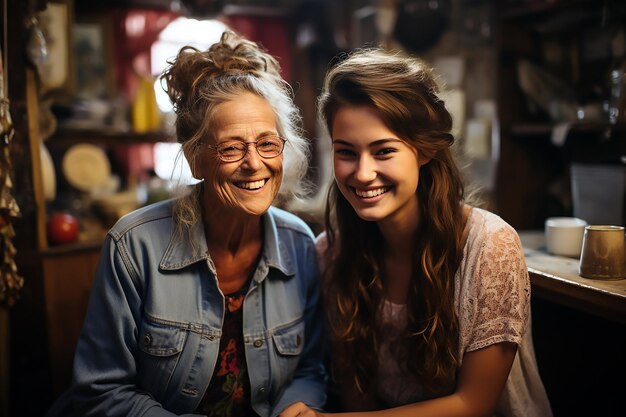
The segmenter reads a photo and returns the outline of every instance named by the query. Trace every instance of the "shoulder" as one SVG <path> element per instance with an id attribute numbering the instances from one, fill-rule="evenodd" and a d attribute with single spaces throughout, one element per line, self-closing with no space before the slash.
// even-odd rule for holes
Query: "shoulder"
<path id="1" fill-rule="evenodd" d="M 465 248 L 462 262 L 458 274 L 460 291 L 475 298 L 490 297 L 496 294 L 503 296 L 508 293 L 515 292 L 521 295 L 529 291 L 529 280 L 523 250 L 516 230 L 498 216 L 485 210 L 474 208 L 470 216 L 469 233 Z"/>
<path id="2" fill-rule="evenodd" d="M 172 221 L 172 208 L 175 201 L 170 199 L 152 204 L 138 209 L 120 218 L 109 231 L 109 235 L 115 240 L 119 239 L 130 232 L 138 229 L 143 230 L 151 230 L 155 224 L 165 224 L 169 227 Z"/>
<path id="3" fill-rule="evenodd" d="M 463 350 L 472 351 L 492 344 L 506 341 L 519 344 L 525 329 L 529 310 L 530 296 L 530 285 L 523 250 L 516 230 L 498 216 L 485 210 L 474 208 L 468 221 L 469 233 L 464 252 L 464 258 L 457 275 L 455 300 L 461 325 L 460 344 Z"/>
<path id="4" fill-rule="evenodd" d="M 476 254 L 481 253 L 504 250 L 515 256 L 523 255 L 521 245 L 517 231 L 499 216 L 486 210 L 478 208 L 473 208 L 468 219 L 468 226 L 469 230 L 466 245 L 467 254 L 474 253 Z"/>
<path id="5" fill-rule="evenodd" d="M 268 215 L 270 216 L 278 230 L 285 232 L 285 231 L 294 233 L 302 237 L 310 239 L 312 241 L 314 237 L 312 230 L 302 219 L 294 214 L 273 206 L 268 211 Z"/>
<path id="6" fill-rule="evenodd" d="M 465 278 L 473 277 L 477 284 L 486 285 L 491 281 L 499 281 L 503 278 L 500 274 L 506 272 L 514 281 L 527 275 L 523 249 L 518 235 L 515 229 L 494 213 L 481 209 L 473 208 L 468 221 L 469 232 L 465 246 L 462 265 L 462 271 Z"/>
<path id="7" fill-rule="evenodd" d="M 326 266 L 325 256 L 327 252 L 329 245 L 329 241 L 327 232 L 323 231 L 315 238 L 315 242 L 316 254 L 318 262 L 320 266 L 320 270 L 324 271 Z"/>
<path id="8" fill-rule="evenodd" d="M 326 231 L 322 231 L 315 239 L 315 242 L 316 250 L 318 254 L 322 254 L 327 250 L 329 243 L 328 235 Z"/>
<path id="9" fill-rule="evenodd" d="M 336 259 L 339 241 L 339 236 L 335 232 L 334 237 L 334 241 L 332 247 L 327 231 L 323 231 L 315 238 L 315 245 L 317 260 L 324 279 L 328 279 L 330 276 L 329 274 Z"/>

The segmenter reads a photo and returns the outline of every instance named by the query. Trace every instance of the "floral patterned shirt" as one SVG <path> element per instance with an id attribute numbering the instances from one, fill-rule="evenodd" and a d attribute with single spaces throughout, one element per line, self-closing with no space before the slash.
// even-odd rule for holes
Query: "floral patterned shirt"
<path id="1" fill-rule="evenodd" d="M 243 338 L 243 303 L 248 287 L 248 283 L 236 292 L 225 296 L 225 303 L 226 307 L 220 342 L 218 361 L 209 385 L 198 407 L 196 412 L 211 417 L 252 417 L 257 415 L 251 407 L 250 394 L 250 383 L 247 370 Z"/>

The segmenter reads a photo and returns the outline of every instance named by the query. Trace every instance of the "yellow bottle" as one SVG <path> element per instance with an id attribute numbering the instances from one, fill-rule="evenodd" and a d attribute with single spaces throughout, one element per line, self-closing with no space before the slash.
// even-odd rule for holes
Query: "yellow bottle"
<path id="1" fill-rule="evenodd" d="M 152 80 L 148 77 L 141 75 L 136 94 L 132 104 L 132 122 L 133 130 L 137 133 L 145 133 L 150 131 L 154 131 L 160 128 L 160 113 L 157 104 Z"/>

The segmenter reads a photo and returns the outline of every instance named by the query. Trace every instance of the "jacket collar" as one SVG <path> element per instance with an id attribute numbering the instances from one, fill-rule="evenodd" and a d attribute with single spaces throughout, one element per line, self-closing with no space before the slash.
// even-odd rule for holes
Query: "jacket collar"
<path id="1" fill-rule="evenodd" d="M 214 267 L 209 255 L 202 221 L 198 221 L 191 228 L 188 236 L 178 236 L 173 226 L 171 236 L 160 263 L 160 269 L 165 270 L 179 270 L 200 261 L 208 261 L 214 273 Z M 279 239 L 279 232 L 276 215 L 276 209 L 272 207 L 262 217 L 264 232 L 264 241 L 259 268 L 264 271 L 270 267 L 279 270 L 286 278 L 295 275 L 295 259 L 292 259 L 291 253 Z"/>

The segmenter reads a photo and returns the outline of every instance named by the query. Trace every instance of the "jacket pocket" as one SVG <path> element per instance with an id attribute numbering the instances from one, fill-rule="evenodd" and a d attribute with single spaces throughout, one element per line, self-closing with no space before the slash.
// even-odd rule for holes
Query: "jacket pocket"
<path id="1" fill-rule="evenodd" d="M 282 385 L 288 383 L 292 378 L 298 366 L 299 361 L 305 342 L 305 321 L 301 318 L 289 324 L 278 328 L 272 331 L 272 337 L 275 353 L 274 357 L 278 376 Z"/>
<path id="2" fill-rule="evenodd" d="M 169 386 L 183 350 L 187 333 L 182 326 L 153 321 L 145 317 L 140 330 L 138 343 L 140 352 L 139 362 L 137 371 L 138 375 L 139 386 L 149 392 L 158 400 L 163 401 L 163 397 Z"/>

